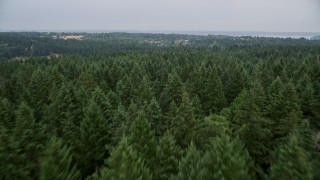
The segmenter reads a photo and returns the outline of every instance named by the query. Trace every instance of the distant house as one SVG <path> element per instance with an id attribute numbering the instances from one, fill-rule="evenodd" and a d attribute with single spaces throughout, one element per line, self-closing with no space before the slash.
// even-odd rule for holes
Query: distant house
<path id="1" fill-rule="evenodd" d="M 81 35 L 68 35 L 60 37 L 65 40 L 72 39 L 80 40 L 85 36 Z"/>

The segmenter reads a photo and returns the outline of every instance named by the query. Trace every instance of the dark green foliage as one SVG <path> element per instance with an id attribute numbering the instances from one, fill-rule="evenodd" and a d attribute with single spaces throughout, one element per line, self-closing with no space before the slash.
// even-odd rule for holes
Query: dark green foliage
<path id="1" fill-rule="evenodd" d="M 155 164 L 156 144 L 155 140 L 154 133 L 151 129 L 150 123 L 143 112 L 139 112 L 133 123 L 131 125 L 130 130 L 129 128 L 128 142 L 134 149 L 138 154 L 140 158 L 144 160 L 144 161 L 148 166 L 149 168 L 153 170 Z"/>
<path id="2" fill-rule="evenodd" d="M 204 118 L 203 121 L 199 121 L 196 125 L 193 132 L 191 133 L 192 139 L 197 145 L 199 149 L 204 150 L 208 149 L 211 145 L 212 140 L 217 137 L 223 135 L 232 133 L 231 132 L 229 122 L 225 117 L 217 115 L 211 115 L 209 116 Z"/>
<path id="3" fill-rule="evenodd" d="M 80 124 L 80 136 L 79 140 L 77 144 L 77 150 L 79 154 L 77 154 L 77 159 L 79 162 L 83 172 L 93 172 L 99 168 L 102 164 L 107 153 L 107 147 L 109 150 L 111 139 L 109 135 L 108 137 L 110 127 L 106 118 L 104 118 L 102 111 L 97 104 L 94 99 L 91 99 L 88 104 L 84 111 L 84 118 Z"/>
<path id="4" fill-rule="evenodd" d="M 25 166 L 32 168 L 32 175 L 37 176 L 39 171 L 37 165 L 39 162 L 39 158 L 44 148 L 45 140 L 46 142 L 45 136 L 40 124 L 36 123 L 33 114 L 33 110 L 26 104 L 23 101 L 19 106 L 16 112 L 16 124 L 12 132 L 15 142 L 20 154 L 23 154 L 27 159 L 25 162 L 24 160 Z"/>
<path id="5" fill-rule="evenodd" d="M 40 69 L 37 69 L 37 70 L 33 72 L 30 83 L 28 87 L 29 91 L 27 99 L 30 105 L 35 111 L 35 117 L 38 121 L 39 120 L 41 119 L 43 115 L 43 111 L 44 105 L 48 103 L 48 96 L 49 92 L 48 87 L 49 87 L 48 74 Z"/>
<path id="6" fill-rule="evenodd" d="M 177 144 L 184 148 L 188 146 L 188 145 L 191 141 L 192 137 L 189 136 L 192 134 L 193 129 L 196 124 L 196 121 L 194 113 L 194 109 L 190 100 L 188 93 L 185 91 L 183 91 L 181 97 L 181 102 L 178 108 L 174 107 L 174 105 L 172 105 L 173 111 L 173 118 L 172 116 L 169 123 L 170 125 L 170 131 L 175 138 L 177 142 Z"/>
<path id="7" fill-rule="evenodd" d="M 78 128 L 83 115 L 82 116 L 82 111 L 79 100 L 77 99 L 75 91 L 71 84 L 63 84 L 58 95 L 54 102 L 50 106 L 46 118 L 46 120 L 49 125 L 49 131 L 52 131 L 52 133 L 59 137 L 63 137 L 63 138 L 68 144 L 72 144 L 77 138 L 79 134 Z"/>
<path id="8" fill-rule="evenodd" d="M 160 137 L 166 129 L 165 121 L 162 115 L 162 111 L 158 102 L 155 98 L 152 98 L 150 102 L 150 103 L 145 104 L 144 106 L 146 118 L 150 121 L 151 127 L 151 128 L 154 132 L 156 137 Z"/>
<path id="9" fill-rule="evenodd" d="M 0 117 L 1 121 L 0 122 L 0 126 L 2 126 L 9 129 L 13 128 L 15 124 L 14 117 L 14 113 L 13 115 L 11 104 L 8 100 L 9 99 L 4 98 L 0 98 Z"/>
<path id="10" fill-rule="evenodd" d="M 227 102 L 230 103 L 235 99 L 238 95 L 247 85 L 247 80 L 245 76 L 246 75 L 244 70 L 239 66 L 239 64 L 232 62 L 232 64 L 229 64 L 229 69 L 227 73 L 222 76 L 222 82 L 226 81 L 225 82 L 224 89 L 224 93 L 226 97 Z"/>
<path id="11" fill-rule="evenodd" d="M 154 96 L 154 93 L 150 83 L 150 80 L 145 76 L 144 76 L 136 92 L 135 91 L 136 97 L 136 102 L 139 104 L 143 104 L 145 102 L 150 103 Z"/>
<path id="12" fill-rule="evenodd" d="M 124 76 L 122 79 L 117 82 L 116 88 L 116 92 L 123 105 L 127 106 L 126 107 L 130 105 L 130 99 L 132 98 L 133 92 L 132 84 L 131 79 L 129 76 Z"/>
<path id="13" fill-rule="evenodd" d="M 319 123 L 316 116 L 317 116 L 316 113 L 318 113 L 314 110 L 317 109 L 317 102 L 314 89 L 310 77 L 306 74 L 304 74 L 299 80 L 297 86 L 297 91 L 298 93 L 301 106 L 301 110 L 303 113 L 304 117 L 308 118 L 315 128 L 316 127 L 320 127 Z"/>
<path id="14" fill-rule="evenodd" d="M 99 179 L 121 180 L 132 179 L 150 180 L 152 179 L 152 175 L 150 171 L 146 166 L 142 158 L 139 157 L 138 153 L 134 149 L 128 142 L 127 138 L 123 138 L 122 140 L 117 146 L 111 153 L 111 155 L 107 162 L 108 166 L 107 168 L 103 169 Z"/>
<path id="15" fill-rule="evenodd" d="M 77 170 L 75 165 L 74 165 L 70 148 L 64 146 L 62 140 L 54 138 L 51 138 L 49 142 L 45 151 L 44 157 L 41 159 L 40 170 L 40 175 L 39 179 L 42 180 L 52 180 L 56 179 L 75 180 L 79 179 L 80 175 L 80 174 Z"/>
<path id="16" fill-rule="evenodd" d="M 177 175 L 172 177 L 171 179 L 176 180 L 187 180 L 200 179 L 204 179 L 204 177 L 207 177 L 208 173 L 205 166 L 204 166 L 202 158 L 203 158 L 201 152 L 197 150 L 194 144 L 195 143 L 191 143 L 188 148 L 187 148 L 185 157 L 183 158 L 182 159 L 179 163 L 178 169 L 179 171 Z"/>
<path id="17" fill-rule="evenodd" d="M 195 71 L 192 75 L 192 82 L 195 84 L 191 84 L 191 88 L 194 94 L 195 94 L 199 97 L 200 103 L 201 108 L 206 115 L 208 115 L 211 113 L 216 113 L 218 112 L 225 106 L 226 102 L 220 78 L 218 75 L 216 68 L 211 66 L 207 67 L 204 67 L 204 64 L 197 69 L 195 69 Z"/>
<path id="18" fill-rule="evenodd" d="M 205 155 L 203 160 L 208 173 L 205 178 L 212 179 L 232 179 L 236 177 L 238 179 L 253 179 L 253 165 L 251 160 L 247 151 L 240 140 L 238 139 L 231 140 L 229 136 L 225 136 L 221 135 L 223 136 L 217 138 L 213 140 L 211 149 L 209 150 L 208 154 Z"/>
<path id="19" fill-rule="evenodd" d="M 269 157 L 272 150 L 272 140 L 273 136 L 271 128 L 272 122 L 269 120 L 263 117 L 264 103 L 265 96 L 262 89 L 259 85 L 248 91 L 244 91 L 237 97 L 232 106 L 232 122 L 235 127 L 233 128 L 235 132 L 233 133 L 237 136 L 239 136 L 242 141 L 247 149 L 250 155 L 255 161 L 258 165 L 258 168 L 268 166 L 270 157 Z"/>
<path id="20" fill-rule="evenodd" d="M 271 129 L 273 133 L 274 139 L 280 139 L 284 137 L 289 134 L 291 130 L 295 128 L 301 116 L 301 114 L 296 93 L 291 83 L 284 84 L 278 76 L 272 83 L 269 89 L 268 105 L 266 106 L 267 116 L 272 122 Z"/>
<path id="21" fill-rule="evenodd" d="M 178 172 L 178 167 L 179 161 L 182 155 L 182 150 L 177 146 L 173 136 L 168 133 L 164 135 L 160 141 L 158 147 L 157 145 L 156 160 L 156 167 L 154 171 L 155 173 L 154 175 L 156 179 L 168 179 L 173 175 L 177 174 Z"/>
<path id="22" fill-rule="evenodd" d="M 0 126 L 0 162 L 1 160 L 0 167 L 0 179 L 32 179 L 31 172 L 34 166 L 30 163 L 28 162 L 29 160 L 26 155 L 25 153 L 21 153 L 19 145 L 16 141 L 15 137 L 12 136 L 9 131 L 5 129 Z"/>
<path id="23" fill-rule="evenodd" d="M 184 85 L 180 77 L 176 71 L 172 72 L 173 73 L 168 74 L 168 78 L 163 92 L 161 93 L 160 102 L 161 106 L 165 113 L 166 112 L 167 112 L 169 107 L 172 102 L 178 103 L 178 105 L 181 101 L 181 96 L 183 92 L 184 88 Z"/>
<path id="24" fill-rule="evenodd" d="M 78 86 L 82 86 L 85 90 L 86 88 L 86 92 L 91 93 L 97 85 L 93 75 L 92 74 L 89 68 L 88 70 L 81 73 L 79 77 L 79 81 L 78 81 L 80 85 Z"/>
<path id="25" fill-rule="evenodd" d="M 315 133 L 311 130 L 309 122 L 307 119 L 305 119 L 299 124 L 298 128 L 299 134 L 298 138 L 300 147 L 305 148 L 303 149 L 311 155 L 313 155 L 315 148 L 316 148 Z"/>
<path id="26" fill-rule="evenodd" d="M 273 158 L 273 162 L 270 169 L 270 179 L 299 179 L 303 180 L 308 179 L 313 179 L 313 172 L 312 165 L 309 159 L 308 160 L 308 156 L 299 145 L 297 136 L 293 134 L 288 137 L 288 139 L 284 144 L 280 146 L 275 150 Z"/>

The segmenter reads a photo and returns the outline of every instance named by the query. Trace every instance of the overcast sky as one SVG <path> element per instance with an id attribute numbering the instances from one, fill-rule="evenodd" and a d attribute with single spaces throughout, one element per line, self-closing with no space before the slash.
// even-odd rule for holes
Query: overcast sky
<path id="1" fill-rule="evenodd" d="M 286 32 L 320 32 L 320 0 L 0 0 L 0 30 L 110 30 L 131 30 L 154 31 L 263 31 Z"/>

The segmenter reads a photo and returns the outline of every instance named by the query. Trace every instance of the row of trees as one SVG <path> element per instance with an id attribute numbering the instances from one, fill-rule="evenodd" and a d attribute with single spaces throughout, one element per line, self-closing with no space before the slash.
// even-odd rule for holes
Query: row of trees
<path id="1" fill-rule="evenodd" d="M 245 47 L 229 49 L 196 49 L 163 51 L 146 53 L 138 52 L 119 54 L 95 54 L 87 57 L 79 56 L 69 56 L 57 59 L 33 58 L 26 61 L 0 61 L 0 120 L 0 173 L 1 179 L 158 179 L 319 179 L 319 155 L 317 151 L 316 134 L 320 127 L 320 70 L 319 47 Z"/>
<path id="2" fill-rule="evenodd" d="M 168 34 L 155 34 L 133 33 L 51 33 L 29 32 L 0 32 L 0 60 L 3 58 L 8 59 L 47 56 L 51 54 L 76 55 L 85 55 L 97 53 L 116 53 L 139 51 L 153 51 L 166 49 L 169 50 L 176 48 L 185 47 L 194 48 L 198 47 L 205 48 L 209 47 L 214 48 L 234 48 L 250 46 L 271 46 L 280 45 L 284 46 L 293 45 L 298 45 L 308 47 L 320 46 L 320 41 L 312 41 L 305 39 L 293 39 L 289 38 L 285 39 L 277 38 L 253 37 L 248 37 L 214 36 L 215 35 L 203 36 L 190 35 Z M 66 40 L 57 37 L 69 36 L 73 35 L 79 35 L 84 37 L 80 40 L 70 39 Z"/>

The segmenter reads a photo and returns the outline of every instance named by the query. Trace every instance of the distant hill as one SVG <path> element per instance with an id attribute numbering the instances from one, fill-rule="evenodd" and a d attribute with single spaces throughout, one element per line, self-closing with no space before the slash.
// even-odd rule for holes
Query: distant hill
<path id="1" fill-rule="evenodd" d="M 315 36 L 310 39 L 312 40 L 320 40 L 320 35 L 316 36 Z"/>

